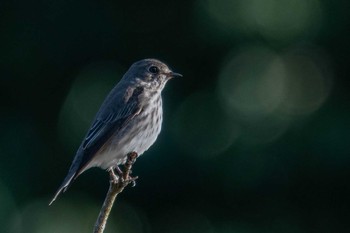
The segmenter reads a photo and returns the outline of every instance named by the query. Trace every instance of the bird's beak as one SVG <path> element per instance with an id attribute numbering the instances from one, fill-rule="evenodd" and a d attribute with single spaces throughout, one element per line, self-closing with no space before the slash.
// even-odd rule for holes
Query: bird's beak
<path id="1" fill-rule="evenodd" d="M 169 72 L 167 76 L 172 77 L 183 77 L 183 75 L 179 73 L 174 72 L 170 72 L 170 74 Z"/>

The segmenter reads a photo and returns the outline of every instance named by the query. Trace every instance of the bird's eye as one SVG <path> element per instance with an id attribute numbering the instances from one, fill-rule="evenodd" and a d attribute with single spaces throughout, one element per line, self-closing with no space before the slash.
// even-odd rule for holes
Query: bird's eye
<path id="1" fill-rule="evenodd" d="M 159 72 L 159 68 L 155 66 L 151 66 L 149 69 L 149 73 L 150 72 L 154 74 L 157 74 Z"/>

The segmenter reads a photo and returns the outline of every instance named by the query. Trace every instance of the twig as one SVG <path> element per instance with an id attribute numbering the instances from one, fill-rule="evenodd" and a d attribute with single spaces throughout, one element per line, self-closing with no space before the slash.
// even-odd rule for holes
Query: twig
<path id="1" fill-rule="evenodd" d="M 135 186 L 135 180 L 139 177 L 130 177 L 131 169 L 136 160 L 137 156 L 137 152 L 130 152 L 128 156 L 127 162 L 125 164 L 125 168 L 124 172 L 119 171 L 118 177 L 111 168 L 109 171 L 110 177 L 110 184 L 109 189 L 98 217 L 95 225 L 93 233 L 103 233 L 110 213 L 117 195 L 123 191 L 125 187 L 131 183 Z"/>

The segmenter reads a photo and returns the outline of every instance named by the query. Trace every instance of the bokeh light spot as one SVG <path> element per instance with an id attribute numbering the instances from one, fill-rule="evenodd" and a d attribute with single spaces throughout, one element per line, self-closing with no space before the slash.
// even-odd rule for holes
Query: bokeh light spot
<path id="1" fill-rule="evenodd" d="M 267 49 L 256 47 L 254 48 L 244 49 L 244 50 L 229 60 L 223 67 L 219 77 L 219 95 L 224 108 L 228 111 L 238 111 L 245 118 L 257 118 L 265 116 L 269 114 L 277 108 L 282 101 L 285 87 L 285 81 L 286 75 L 284 65 L 278 55 Z"/>
<path id="2" fill-rule="evenodd" d="M 20 220 L 16 222 L 18 229 L 22 229 L 18 232 L 35 233 L 41 233 L 48 232 L 52 233 L 71 232 L 92 232 L 94 224 L 100 210 L 99 204 L 94 203 L 91 199 L 87 199 L 82 196 L 55 203 L 49 207 L 47 199 L 38 199 L 26 205 L 21 211 L 21 216 Z M 138 233 L 144 232 L 145 225 L 148 225 L 143 216 L 133 207 L 123 202 L 118 202 L 118 213 L 111 213 L 108 220 L 108 224 L 104 232 L 108 233 L 113 232 Z"/>
<path id="3" fill-rule="evenodd" d="M 301 35 L 306 35 L 316 31 L 320 26 L 322 18 L 322 8 L 321 3 L 317 0 L 310 0 L 306 1 L 302 0 L 296 0 L 292 1 L 284 0 L 235 0 L 237 1 L 227 0 L 218 1 L 212 0 L 201 0 L 200 4 L 213 21 L 215 21 L 222 29 L 238 33 L 254 34 L 259 33 L 267 39 L 278 40 L 289 40 Z"/>
<path id="4" fill-rule="evenodd" d="M 284 56 L 284 59 L 287 71 L 287 89 L 285 98 L 280 106 L 280 111 L 289 115 L 302 115 L 309 114 L 317 110 L 322 105 L 329 95 L 331 88 L 331 82 L 330 69 L 325 63 L 321 55 L 317 53 L 313 54 L 309 54 L 304 51 L 292 51 Z M 318 59 L 314 59 L 316 55 Z"/>
<path id="5" fill-rule="evenodd" d="M 227 114 L 236 118 L 242 132 L 240 135 L 243 141 L 255 144 L 266 143 L 271 142 L 279 138 L 288 128 L 292 120 L 308 115 L 320 108 L 327 98 L 331 89 L 331 72 L 326 60 L 319 51 L 309 51 L 301 49 L 294 49 L 282 54 L 279 54 L 263 47 L 245 47 L 229 55 L 221 70 L 219 76 L 217 92 L 220 100 L 219 102 Z"/>
<path id="6" fill-rule="evenodd" d="M 59 203 L 55 203 L 55 206 L 48 207 L 48 200 L 43 199 L 34 201 L 25 206 L 21 212 L 21 224 L 22 232 L 33 233 L 40 233 L 49 232 L 53 233 L 66 232 L 91 232 L 93 224 L 99 211 L 99 207 L 89 204 L 88 202 L 83 204 L 79 202 L 71 202 L 67 201 Z M 112 232 L 115 227 L 113 223 L 108 225 L 106 232 Z"/>
<path id="7" fill-rule="evenodd" d="M 235 117 L 242 128 L 240 138 L 245 142 L 255 144 L 263 144 L 274 141 L 285 132 L 289 123 L 289 119 L 275 115 L 276 109 L 278 109 L 284 98 L 285 94 L 287 76 L 284 63 L 280 56 L 272 51 L 262 47 L 253 47 L 251 48 L 244 48 L 239 52 L 230 57 L 226 63 L 224 64 L 219 76 L 218 87 L 218 94 L 220 102 L 228 115 Z"/>
<path id="8" fill-rule="evenodd" d="M 172 129 L 180 145 L 192 154 L 202 158 L 209 157 L 220 154 L 229 148 L 229 147 L 237 137 L 239 133 L 234 121 L 227 117 L 221 108 L 219 102 L 214 94 L 204 93 L 196 93 L 189 97 L 177 110 Z"/>

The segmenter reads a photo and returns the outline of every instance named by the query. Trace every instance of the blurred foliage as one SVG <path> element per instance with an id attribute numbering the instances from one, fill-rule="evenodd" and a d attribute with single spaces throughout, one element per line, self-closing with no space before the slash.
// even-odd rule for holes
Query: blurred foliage
<path id="1" fill-rule="evenodd" d="M 164 119 L 163 130 L 156 144 L 137 161 L 134 171 L 140 178 L 136 187 L 125 190 L 115 205 L 106 232 L 139 233 L 143 232 L 226 233 L 288 232 L 293 233 L 316 232 L 349 232 L 350 125 L 349 86 L 350 18 L 348 1 L 313 0 L 251 0 L 139 1 L 57 1 L 1 1 L 0 6 L 0 79 L 1 83 L 0 146 L 0 232 L 22 233 L 61 232 L 90 232 L 108 187 L 108 174 L 99 169 L 92 169 L 83 174 L 53 206 L 47 207 L 48 202 L 65 175 L 77 148 L 102 100 L 132 63 L 142 58 L 153 57 L 167 62 L 175 71 L 183 74 L 184 78 L 170 81 L 164 92 Z"/>

